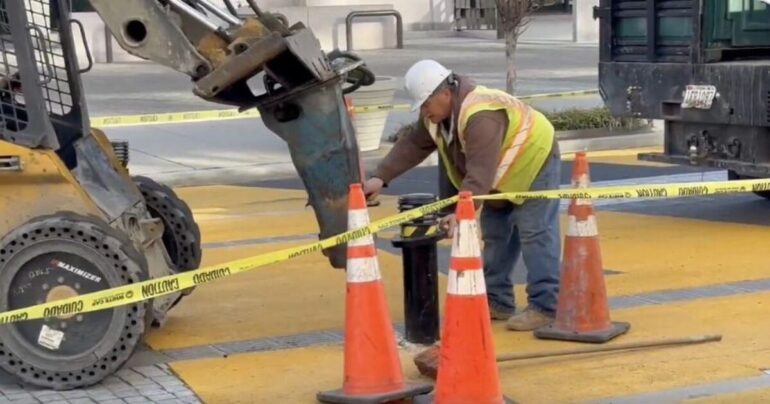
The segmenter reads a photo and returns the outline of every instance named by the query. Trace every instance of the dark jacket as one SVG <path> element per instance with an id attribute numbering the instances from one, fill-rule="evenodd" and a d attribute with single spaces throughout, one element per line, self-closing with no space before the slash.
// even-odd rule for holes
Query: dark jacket
<path id="1" fill-rule="evenodd" d="M 448 158 L 463 178 L 460 191 L 470 191 L 474 195 L 489 194 L 492 189 L 503 140 L 508 126 L 508 119 L 505 111 L 485 111 L 473 115 L 468 122 L 465 134 L 465 149 L 463 153 L 456 130 L 460 107 L 467 94 L 475 88 L 475 84 L 470 78 L 458 76 L 458 85 L 453 88 L 452 107 L 455 132 L 451 141 L 446 148 Z M 374 176 L 382 179 L 386 184 L 420 163 L 438 148 L 423 123 L 423 116 L 420 115 L 418 123 L 413 130 L 401 136 L 376 170 Z M 448 120 L 442 123 L 448 130 L 450 126 Z"/>

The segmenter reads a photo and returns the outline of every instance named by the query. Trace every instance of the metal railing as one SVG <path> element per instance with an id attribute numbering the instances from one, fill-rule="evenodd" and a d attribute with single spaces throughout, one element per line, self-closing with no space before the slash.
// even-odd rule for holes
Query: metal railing
<path id="1" fill-rule="evenodd" d="M 347 50 L 351 51 L 353 47 L 352 30 L 352 23 L 354 18 L 359 17 L 393 16 L 396 18 L 396 29 L 397 49 L 403 49 L 403 23 L 401 15 L 397 10 L 368 10 L 366 11 L 353 11 L 348 14 L 346 18 L 346 34 Z"/>

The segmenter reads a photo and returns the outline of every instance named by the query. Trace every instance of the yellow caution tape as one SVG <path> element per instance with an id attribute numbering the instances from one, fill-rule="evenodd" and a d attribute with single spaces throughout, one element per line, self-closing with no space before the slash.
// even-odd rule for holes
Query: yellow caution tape
<path id="1" fill-rule="evenodd" d="M 107 128 L 145 125 L 201 122 L 252 118 L 259 118 L 260 114 L 256 108 L 241 112 L 236 109 L 223 109 L 221 110 L 210 110 L 133 115 L 92 117 L 90 121 L 92 127 Z M 353 108 L 353 113 L 368 113 L 388 111 L 397 111 L 410 112 L 412 107 L 408 104 L 395 104 L 391 105 L 358 106 Z M 582 90 L 566 92 L 537 94 L 516 97 L 521 100 L 528 100 L 597 94 L 599 90 Z"/>
<path id="2" fill-rule="evenodd" d="M 148 114 L 117 116 L 92 117 L 90 121 L 92 127 L 106 128 L 145 125 L 178 123 L 202 122 L 251 118 L 260 118 L 259 112 L 255 109 L 240 112 L 236 109 L 224 109 L 222 110 L 198 111 L 171 113 Z"/>
<path id="3" fill-rule="evenodd" d="M 524 199 L 627 199 L 650 198 L 673 198 L 703 196 L 733 193 L 759 192 L 770 191 L 770 180 L 766 179 L 700 182 L 663 184 L 653 185 L 640 185 L 586 188 L 513 193 L 506 193 L 478 196 L 473 199 L 486 200 L 496 200 L 505 199 L 509 200 Z"/>
<path id="4" fill-rule="evenodd" d="M 313 243 L 272 252 L 213 266 L 118 287 L 42 304 L 0 313 L 0 325 L 17 322 L 65 315 L 70 316 L 76 314 L 97 311 L 134 303 L 166 295 L 263 266 L 281 262 L 320 251 L 421 217 L 429 213 L 439 210 L 456 202 L 456 196 L 376 221 L 365 227 L 350 231 Z"/>
<path id="5" fill-rule="evenodd" d="M 357 239 L 424 216 L 456 203 L 459 197 L 455 196 L 375 221 L 364 227 L 350 231 L 316 242 L 259 255 L 222 264 L 78 296 L 0 313 L 0 325 L 37 319 L 97 311 L 134 303 L 169 294 L 268 265 L 307 255 Z M 770 191 L 770 179 L 749 180 L 607 187 L 494 194 L 473 197 L 478 200 L 503 199 L 619 199 L 689 197 L 749 192 Z"/>

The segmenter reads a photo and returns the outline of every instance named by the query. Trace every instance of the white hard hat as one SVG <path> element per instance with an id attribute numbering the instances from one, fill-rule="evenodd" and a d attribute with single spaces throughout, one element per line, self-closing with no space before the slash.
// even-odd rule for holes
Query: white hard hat
<path id="1" fill-rule="evenodd" d="M 450 76 L 452 72 L 434 60 L 421 60 L 410 67 L 405 76 L 405 88 L 409 93 L 413 100 L 412 107 L 413 112 L 418 110 L 440 85 L 440 84 Z"/>

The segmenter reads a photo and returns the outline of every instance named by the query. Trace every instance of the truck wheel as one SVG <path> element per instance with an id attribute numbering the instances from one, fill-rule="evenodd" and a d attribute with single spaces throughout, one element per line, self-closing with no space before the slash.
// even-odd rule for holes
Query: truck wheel
<path id="1" fill-rule="evenodd" d="M 752 177 L 742 176 L 731 170 L 728 170 L 728 180 L 733 181 L 731 180 L 751 179 L 755 179 Z M 760 191 L 756 192 L 753 192 L 757 195 L 763 198 L 770 200 L 770 191 Z"/>
<path id="2" fill-rule="evenodd" d="M 150 214 L 153 218 L 160 218 L 164 225 L 163 242 L 171 259 L 178 271 L 183 272 L 199 268 L 201 260 L 201 237 L 199 227 L 195 222 L 192 212 L 187 204 L 179 198 L 173 190 L 147 177 L 135 176 L 133 180 L 143 195 Z"/>
<path id="3" fill-rule="evenodd" d="M 134 248 L 128 237 L 111 228 L 107 223 L 68 212 L 63 212 L 35 219 L 21 226 L 0 240 L 0 311 L 12 310 L 143 281 L 148 277 L 146 260 Z M 117 370 L 129 359 L 144 336 L 147 301 L 78 315 L 82 302 L 54 307 L 44 319 L 16 322 L 0 327 L 0 367 L 31 385 L 59 390 L 83 387 L 97 383 Z M 126 294 L 108 297 L 109 301 L 123 300 L 134 295 L 131 291 Z"/>

